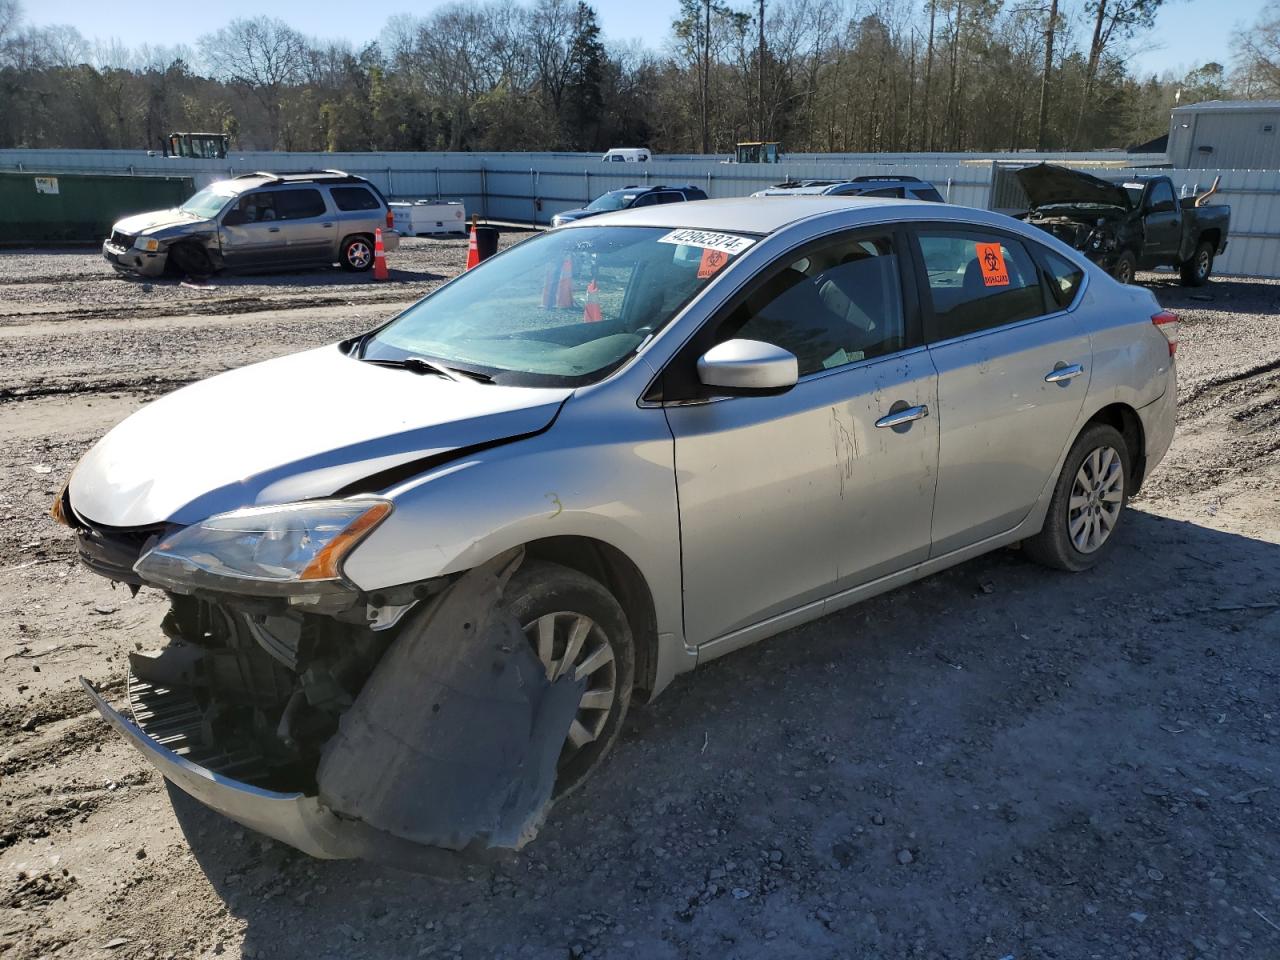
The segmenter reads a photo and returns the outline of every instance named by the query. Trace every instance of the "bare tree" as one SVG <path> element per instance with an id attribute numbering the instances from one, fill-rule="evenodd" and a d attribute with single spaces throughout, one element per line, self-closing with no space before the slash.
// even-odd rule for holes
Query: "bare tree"
<path id="1" fill-rule="evenodd" d="M 307 60 L 307 44 L 302 35 L 282 20 L 263 16 L 250 19 L 237 19 L 221 30 L 200 38 L 199 47 L 212 75 L 243 88 L 261 105 L 267 117 L 270 145 L 273 149 L 281 143 L 281 115 L 285 90 L 302 80 Z"/>
<path id="2" fill-rule="evenodd" d="M 1262 11 L 1257 22 L 1250 27 L 1237 33 L 1233 39 L 1233 51 L 1238 81 L 1247 97 L 1280 97 L 1280 0 L 1273 0 Z"/>

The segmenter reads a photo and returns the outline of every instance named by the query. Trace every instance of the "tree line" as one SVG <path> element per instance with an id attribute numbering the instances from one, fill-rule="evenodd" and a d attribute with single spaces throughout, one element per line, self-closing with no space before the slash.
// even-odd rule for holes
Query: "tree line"
<path id="1" fill-rule="evenodd" d="M 777 140 L 790 152 L 1077 150 L 1124 147 L 1165 133 L 1174 103 L 1235 96 L 1280 96 L 1280 0 L 1272 0 L 1257 22 L 1234 39 L 1231 68 L 1207 62 L 1184 76 L 1135 74 L 1126 61 L 1136 45 L 1148 41 L 1161 0 L 701 0 L 683 0 L 660 48 L 605 41 L 594 7 L 582 0 L 492 0 L 449 4 L 424 17 L 392 16 L 377 41 L 358 48 L 347 42 L 316 39 L 274 17 L 239 19 L 185 47 L 103 45 L 88 41 L 72 26 L 37 27 L 26 24 L 19 0 L 0 0 L 0 147 L 154 148 L 172 130 L 228 133 L 235 148 L 307 151 L 424 150 L 603 150 L 613 146 L 646 146 L 659 153 L 728 153 L 740 141 Z"/>

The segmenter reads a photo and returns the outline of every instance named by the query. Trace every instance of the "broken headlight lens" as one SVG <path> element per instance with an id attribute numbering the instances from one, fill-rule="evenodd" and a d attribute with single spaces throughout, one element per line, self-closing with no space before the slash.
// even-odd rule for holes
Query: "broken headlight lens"
<path id="1" fill-rule="evenodd" d="M 392 511 L 392 504 L 385 500 L 357 499 L 306 502 L 281 506 L 249 508 L 221 514 L 182 529 L 161 541 L 139 559 L 134 569 L 147 582 L 184 594 L 200 588 L 258 596 L 286 596 L 301 599 L 336 593 L 352 594 L 355 588 L 343 577 L 341 567 L 346 555 Z"/>

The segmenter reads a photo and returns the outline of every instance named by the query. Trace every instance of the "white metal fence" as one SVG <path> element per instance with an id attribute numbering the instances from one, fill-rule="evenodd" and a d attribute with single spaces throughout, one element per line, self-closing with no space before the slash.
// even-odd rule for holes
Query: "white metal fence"
<path id="1" fill-rule="evenodd" d="M 259 170 L 280 172 L 337 168 L 367 177 L 392 198 L 452 198 L 465 200 L 468 209 L 490 219 L 547 224 L 555 213 L 582 205 L 607 190 L 634 184 L 696 184 L 713 197 L 744 196 L 787 178 L 830 178 L 882 174 L 910 174 L 932 182 L 949 202 L 989 209 L 997 163 L 1037 161 L 1040 155 L 790 155 L 782 164 L 726 164 L 718 158 L 657 158 L 646 164 L 601 163 L 596 155 L 536 153 L 239 153 L 221 161 L 149 156 L 146 151 L 0 150 L 0 170 L 192 176 L 199 186 L 219 178 Z M 1280 278 L 1280 170 L 1160 170 L 1170 176 L 1179 192 L 1204 190 L 1221 173 L 1221 193 L 1215 200 L 1232 205 L 1229 248 L 1214 268 L 1220 274 Z M 1152 173 L 1156 156 L 1072 155 L 1071 161 L 1105 164 L 1108 178 Z M 1111 166 L 1119 159 L 1128 159 L 1132 167 Z"/>

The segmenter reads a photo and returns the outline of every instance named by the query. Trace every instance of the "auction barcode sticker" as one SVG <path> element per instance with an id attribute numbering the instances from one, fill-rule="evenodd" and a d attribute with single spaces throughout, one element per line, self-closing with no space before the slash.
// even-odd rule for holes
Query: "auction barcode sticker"
<path id="1" fill-rule="evenodd" d="M 711 232 L 693 229 L 677 229 L 660 238 L 658 242 L 699 247 L 699 248 L 716 250 L 732 255 L 741 253 L 755 243 L 755 239 L 724 233 Z"/>

